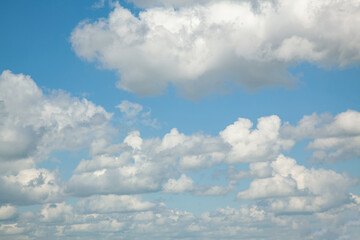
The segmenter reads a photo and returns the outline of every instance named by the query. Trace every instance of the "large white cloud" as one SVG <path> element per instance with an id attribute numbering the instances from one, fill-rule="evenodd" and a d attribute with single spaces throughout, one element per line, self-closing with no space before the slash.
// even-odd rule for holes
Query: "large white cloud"
<path id="1" fill-rule="evenodd" d="M 109 138 L 113 129 L 109 123 L 112 115 L 100 107 L 84 99 L 75 98 L 62 91 L 52 91 L 46 94 L 42 91 L 30 77 L 22 74 L 14 74 L 8 70 L 1 72 L 0 79 L 0 198 L 0 203 L 6 203 L 23 205 L 58 201 L 63 200 L 62 189 L 57 171 L 36 168 L 36 164 L 44 160 L 55 150 L 76 150 L 88 146 L 94 139 Z"/>
<path id="2" fill-rule="evenodd" d="M 111 127 L 108 123 L 112 115 L 106 112 L 103 108 L 92 103 L 84 99 L 75 98 L 62 91 L 53 91 L 46 95 L 42 91 L 30 77 L 20 74 L 14 74 L 7 70 L 2 72 L 0 78 L 0 161 L 11 161 L 20 160 L 24 161 L 32 157 L 41 160 L 49 153 L 54 150 L 70 150 L 79 148 L 90 144 L 93 139 L 106 136 L 110 134 Z"/>
<path id="3" fill-rule="evenodd" d="M 306 61 L 321 66 L 338 66 L 342 67 L 359 63 L 360 57 L 360 35 L 356 28 L 360 23 L 360 6 L 358 0 L 325 1 L 303 0 L 297 1 L 280 0 L 276 1 L 257 1 L 255 5 L 249 1 L 201 1 L 205 4 L 192 4 L 176 9 L 169 7 L 152 7 L 140 12 L 137 18 L 130 11 L 117 5 L 107 18 L 91 22 L 82 22 L 74 30 L 71 35 L 72 46 L 78 56 L 87 60 L 100 62 L 103 67 L 116 70 L 121 75 L 117 87 L 143 95 L 151 95 L 159 93 L 170 83 L 179 87 L 187 96 L 195 97 L 217 89 L 226 81 L 252 88 L 270 85 L 291 86 L 296 79 L 287 72 L 287 67 L 297 62 Z M 171 1 L 170 5 L 174 3 L 186 3 L 186 1 Z M 142 5 L 144 1 L 133 1 Z M 166 1 L 156 1 L 161 4 Z"/>

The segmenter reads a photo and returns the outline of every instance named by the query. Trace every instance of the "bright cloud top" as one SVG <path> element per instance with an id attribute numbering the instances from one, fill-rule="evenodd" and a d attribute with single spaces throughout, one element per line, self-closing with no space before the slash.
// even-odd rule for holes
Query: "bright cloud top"
<path id="1" fill-rule="evenodd" d="M 336 66 L 341 67 L 358 64 L 360 57 L 360 35 L 357 27 L 360 23 L 360 4 L 358 0 L 344 1 L 317 1 L 303 0 L 299 1 L 279 0 L 277 1 L 259 1 L 255 4 L 247 1 L 203 1 L 201 5 L 187 5 L 175 10 L 169 7 L 152 7 L 140 12 L 137 18 L 129 10 L 117 5 L 108 17 L 94 22 L 82 22 L 73 31 L 71 37 L 72 46 L 77 55 L 89 61 L 99 61 L 103 67 L 116 70 L 121 75 L 117 86 L 122 89 L 142 95 L 151 95 L 161 93 L 171 82 L 189 97 L 196 97 L 218 89 L 226 82 L 231 82 L 251 88 L 273 85 L 291 86 L 296 79 L 286 70 L 289 66 L 302 61 L 308 62 L 321 66 Z M 174 1 L 174 5 L 180 4 L 187 1 Z M 142 5 L 143 1 L 133 1 Z M 163 3 L 158 1 L 150 3 Z"/>

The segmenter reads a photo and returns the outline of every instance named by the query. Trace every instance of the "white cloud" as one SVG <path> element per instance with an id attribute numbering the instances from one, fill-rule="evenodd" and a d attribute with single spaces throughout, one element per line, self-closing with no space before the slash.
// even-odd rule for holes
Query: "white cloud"
<path id="1" fill-rule="evenodd" d="M 18 224 L 14 223 L 16 224 L 4 224 L 0 225 L 0 231 L 1 235 L 12 235 L 19 234 L 24 232 L 24 228 L 18 226 Z"/>
<path id="2" fill-rule="evenodd" d="M 273 170 L 271 177 L 259 179 L 253 179 L 248 190 L 238 193 L 237 197 L 239 200 L 258 199 L 269 199 L 270 205 L 273 211 L 282 213 L 287 212 L 316 212 L 338 207 L 350 202 L 352 198 L 349 192 L 349 187 L 357 182 L 345 174 L 340 174 L 331 170 L 317 169 L 307 169 L 303 166 L 297 165 L 295 160 L 281 155 L 270 164 Z"/>
<path id="3" fill-rule="evenodd" d="M 108 123 L 112 115 L 106 112 L 103 108 L 83 99 L 74 98 L 62 91 L 53 91 L 46 96 L 30 77 L 20 74 L 14 74 L 7 70 L 0 75 L 0 111 L 1 115 L 0 134 L 0 161 L 10 162 L 11 161 L 22 161 L 33 158 L 33 160 L 38 161 L 43 160 L 52 150 L 69 150 L 78 149 L 87 145 L 95 138 L 103 137 L 107 135 L 111 135 L 111 128 Z"/>
<path id="4" fill-rule="evenodd" d="M 259 117 L 256 129 L 252 129 L 253 124 L 250 120 L 241 118 L 221 131 L 218 136 L 212 136 L 199 133 L 188 135 L 181 133 L 174 128 L 161 139 L 157 138 L 142 139 L 138 131 L 130 132 L 123 142 L 118 144 L 111 144 L 104 140 L 93 142 L 91 152 L 94 157 L 90 160 L 81 160 L 74 174 L 67 184 L 67 191 L 74 195 L 81 196 L 87 196 L 95 194 L 118 194 L 123 195 L 159 191 L 163 188 L 164 192 L 180 193 L 185 192 L 191 192 L 197 195 L 223 195 L 232 190 L 236 181 L 244 176 L 229 175 L 229 182 L 224 186 L 211 186 L 195 184 L 185 173 L 189 171 L 194 171 L 212 167 L 219 164 L 253 163 L 260 161 L 270 161 L 278 155 L 281 150 L 287 150 L 294 145 L 294 141 L 285 139 L 280 136 L 281 121 L 278 116 Z M 250 176 L 261 176 L 266 178 L 266 174 L 272 174 L 269 165 L 260 167 L 265 163 L 260 163 L 249 166 L 254 169 Z"/>
<path id="5" fill-rule="evenodd" d="M 348 110 L 345 112 L 340 113 L 334 117 L 329 114 L 318 115 L 314 113 L 313 115 L 303 117 L 296 126 L 292 126 L 287 123 L 284 126 L 281 131 L 282 136 L 296 140 L 307 139 L 314 139 L 309 144 L 307 149 L 314 150 L 313 158 L 317 160 L 324 161 L 346 160 L 354 158 L 360 157 L 360 148 L 358 147 L 360 144 L 360 112 L 352 110 Z"/>
<path id="6" fill-rule="evenodd" d="M 220 89 L 224 82 L 231 82 L 251 88 L 273 85 L 291 86 L 296 79 L 287 72 L 287 67 L 297 62 L 307 61 L 320 66 L 334 65 L 342 67 L 360 63 L 360 35 L 355 27 L 360 24 L 360 7 L 357 0 L 321 1 L 300 0 L 295 3 L 289 0 L 267 1 L 201 1 L 202 5 L 190 4 L 186 1 L 172 1 L 167 4 L 163 1 L 147 2 L 133 0 L 140 6 L 158 4 L 181 6 L 176 10 L 170 7 L 151 7 L 139 13 L 139 18 L 132 15 L 130 11 L 118 5 L 110 14 L 107 19 L 100 19 L 94 22 L 82 22 L 73 31 L 71 37 L 72 46 L 78 56 L 89 61 L 98 61 L 106 68 L 115 70 L 121 75 L 117 86 L 122 89 L 144 95 L 151 95 L 161 93 L 169 83 L 174 84 L 189 97 L 196 97 Z"/>
<path id="7" fill-rule="evenodd" d="M 227 173 L 229 178 L 236 181 L 239 179 L 248 178 L 263 178 L 270 177 L 272 174 L 272 169 L 270 163 L 271 162 L 257 162 L 253 163 L 249 163 L 249 170 L 247 171 L 243 171 L 237 172 L 236 168 L 233 166 L 229 166 L 228 169 Z"/>
<path id="8" fill-rule="evenodd" d="M 36 163 L 45 160 L 53 150 L 76 150 L 88 146 L 94 139 L 103 138 L 108 139 L 113 129 L 109 124 L 112 114 L 106 112 L 103 108 L 83 99 L 74 98 L 62 91 L 55 91 L 45 94 L 30 77 L 22 74 L 14 74 L 7 70 L 1 73 L 0 78 L 0 164 L 1 168 L 0 185 L 0 203 L 7 203 L 23 205 L 59 201 L 63 199 L 62 190 L 56 171 L 36 168 Z"/>
<path id="9" fill-rule="evenodd" d="M 72 194 L 80 196 L 87 196 L 95 194 L 120 194 L 124 195 L 148 192 L 159 191 L 162 182 L 173 174 L 174 163 L 172 159 L 162 158 L 154 155 L 154 148 L 159 142 L 155 139 L 144 140 L 140 137 L 139 132 L 131 132 L 124 140 L 125 147 L 119 152 L 114 155 L 105 154 L 96 156 L 91 160 L 82 160 L 76 170 L 76 172 L 71 178 L 67 184 L 67 190 Z"/>
<path id="10" fill-rule="evenodd" d="M 64 196 L 62 195 L 62 191 L 56 171 L 52 172 L 46 169 L 26 169 L 20 171 L 15 175 L 4 175 L 0 176 L 0 203 L 8 203 L 22 205 L 34 204 L 38 203 L 55 202 L 61 200 Z"/>
<path id="11" fill-rule="evenodd" d="M 124 140 L 124 144 L 125 143 L 131 147 L 135 150 L 140 150 L 143 141 L 141 137 L 140 138 L 140 133 L 138 131 L 134 131 L 130 133 L 129 134 Z"/>
<path id="12" fill-rule="evenodd" d="M 185 175 L 176 180 L 178 176 L 190 170 L 196 170 L 213 167 L 215 165 L 223 163 L 246 163 L 260 161 L 269 161 L 278 154 L 281 149 L 287 149 L 293 145 L 293 141 L 284 140 L 279 135 L 281 120 L 276 116 L 260 118 L 256 129 L 251 130 L 252 122 L 246 119 L 240 119 L 220 132 L 219 136 L 211 136 L 198 133 L 191 135 L 180 134 L 177 129 L 173 129 L 161 139 L 156 138 L 142 139 L 138 131 L 130 132 L 122 143 L 112 145 L 104 140 L 93 142 L 91 151 L 94 155 L 92 160 L 81 160 L 74 174 L 67 184 L 67 191 L 79 196 L 87 196 L 95 194 L 131 194 L 160 191 L 162 185 L 165 192 L 179 192 L 190 191 L 198 195 L 217 195 L 226 194 L 233 186 L 232 182 L 225 186 L 203 186 L 193 185 L 192 180 Z"/>
<path id="13" fill-rule="evenodd" d="M 17 213 L 17 208 L 11 205 L 3 205 L 5 206 L 0 206 L 0 221 L 3 220 L 11 219 L 12 218 L 16 216 L 18 212 Z"/>
<path id="14" fill-rule="evenodd" d="M 46 222 L 70 222 L 72 221 L 73 213 L 73 207 L 64 203 L 54 203 L 50 204 L 45 204 L 41 210 L 40 215 L 42 216 L 41 221 Z"/>
<path id="15" fill-rule="evenodd" d="M 194 190 L 194 181 L 189 177 L 184 174 L 182 174 L 180 178 L 176 180 L 177 179 L 170 179 L 165 183 L 163 187 L 163 191 L 167 193 L 182 193 L 189 192 Z"/>
<path id="16" fill-rule="evenodd" d="M 73 207 L 62 203 L 51 205 L 47 204 L 37 213 L 26 212 L 21 214 L 19 218 L 0 226 L 0 237 L 15 239 L 26 239 L 25 235 L 29 237 L 44 240 L 52 236 L 67 240 L 76 238 L 81 239 L 154 239 L 160 236 L 167 239 L 234 239 L 245 238 L 268 239 L 272 238 L 281 239 L 288 239 L 290 235 L 294 240 L 303 239 L 338 239 L 342 236 L 351 239 L 356 239 L 359 232 L 358 228 L 359 224 L 357 220 L 360 209 L 359 203 L 355 201 L 337 208 L 315 214 L 277 215 L 262 205 L 243 205 L 236 208 L 225 207 L 209 212 L 205 212 L 198 216 L 186 211 L 167 208 L 162 202 L 153 209 L 123 211 L 122 207 L 137 206 L 129 203 L 133 200 L 122 196 L 108 196 L 96 196 L 82 200 Z M 84 205 L 88 211 L 84 212 Z"/>
<path id="17" fill-rule="evenodd" d="M 280 138 L 279 132 L 281 125 L 281 121 L 278 116 L 272 115 L 274 116 L 264 117 L 258 119 L 257 129 L 251 130 L 253 123 L 247 119 L 240 118 L 233 124 L 226 127 L 224 131 L 220 132 L 221 137 L 232 146 L 228 160 L 230 163 L 260 161 L 271 160 L 276 156 L 281 149 L 289 150 L 294 145 L 293 141 Z"/>
<path id="18" fill-rule="evenodd" d="M 147 201 L 143 202 L 138 196 L 124 195 L 120 196 L 114 195 L 106 195 L 104 196 L 93 196 L 88 198 L 82 199 L 78 201 L 77 206 L 83 211 L 87 213 L 108 213 L 125 212 L 142 211 L 146 211 L 151 209 L 155 207 L 155 204 Z"/>

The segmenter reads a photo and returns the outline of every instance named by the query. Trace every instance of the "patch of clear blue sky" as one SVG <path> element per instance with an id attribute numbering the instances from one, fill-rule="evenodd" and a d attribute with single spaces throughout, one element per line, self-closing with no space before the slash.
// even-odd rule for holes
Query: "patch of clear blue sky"
<path id="1" fill-rule="evenodd" d="M 155 129 L 143 126 L 139 128 L 143 137 L 160 137 L 176 126 L 180 132 L 190 134 L 201 131 L 207 134 L 216 135 L 228 125 L 233 123 L 239 117 L 249 118 L 256 124 L 257 118 L 274 114 L 280 116 L 283 121 L 290 121 L 293 125 L 305 115 L 309 115 L 315 112 L 319 113 L 328 112 L 335 115 L 348 109 L 360 110 L 360 67 L 351 67 L 344 69 L 333 68 L 322 69 L 308 63 L 295 64 L 289 71 L 296 76 L 303 75 L 299 78 L 299 82 L 292 90 L 279 87 L 264 88 L 254 92 L 250 92 L 240 87 L 231 86 L 232 90 L 229 94 L 213 94 L 205 97 L 196 102 L 180 97 L 171 85 L 161 96 L 142 98 L 115 88 L 115 83 L 118 77 L 114 71 L 104 70 L 95 63 L 89 63 L 78 58 L 72 50 L 69 39 L 72 31 L 78 23 L 86 19 L 95 20 L 101 17 L 107 17 L 111 9 L 107 4 L 104 8 L 96 9 L 90 7 L 97 1 L 79 0 L 36 0 L 32 1 L 24 0 L 2 0 L 0 4 L 0 73 L 7 68 L 15 73 L 23 73 L 32 76 L 36 83 L 45 90 L 50 89 L 62 89 L 78 97 L 84 96 L 95 103 L 102 106 L 108 111 L 115 113 L 114 121 L 119 127 L 120 111 L 114 107 L 124 100 L 140 103 L 147 109 L 151 109 L 152 117 L 158 119 L 163 128 Z M 40 166 L 53 169 L 57 167 L 65 180 L 69 178 L 77 164 L 82 158 L 89 159 L 84 150 L 77 153 L 55 153 L 50 158 L 62 159 L 61 163 L 54 161 L 43 162 Z M 228 203 L 233 202 L 233 196 L 210 198 L 212 197 L 196 198 L 187 195 L 175 198 L 171 195 L 166 197 L 167 202 L 189 210 L 199 209 L 209 209 L 209 205 L 216 206 L 211 201 L 224 201 Z M 348 161 L 324 166 L 339 171 L 347 171 L 353 176 L 357 176 L 360 169 L 359 161 Z M 301 164 L 310 165 L 307 160 L 311 154 L 303 150 L 308 145 L 304 142 L 297 146 L 289 153 L 291 157 L 295 157 Z M 122 0 L 121 4 L 136 14 L 140 11 Z M 198 201 L 195 205 L 187 204 L 190 199 L 194 201 Z M 202 203 L 205 198 L 208 204 Z M 245 186 L 250 181 L 244 181 Z"/>

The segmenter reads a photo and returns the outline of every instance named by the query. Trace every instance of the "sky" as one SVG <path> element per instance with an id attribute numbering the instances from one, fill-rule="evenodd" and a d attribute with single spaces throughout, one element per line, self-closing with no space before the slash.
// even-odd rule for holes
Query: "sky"
<path id="1" fill-rule="evenodd" d="M 360 79 L 360 0 L 231 0 L 128 0 L 124 1 L 96 0 L 21 0 L 15 1 L 3 0 L 0 4 L 0 239 L 262 239 L 357 239 L 360 234 Z"/>

